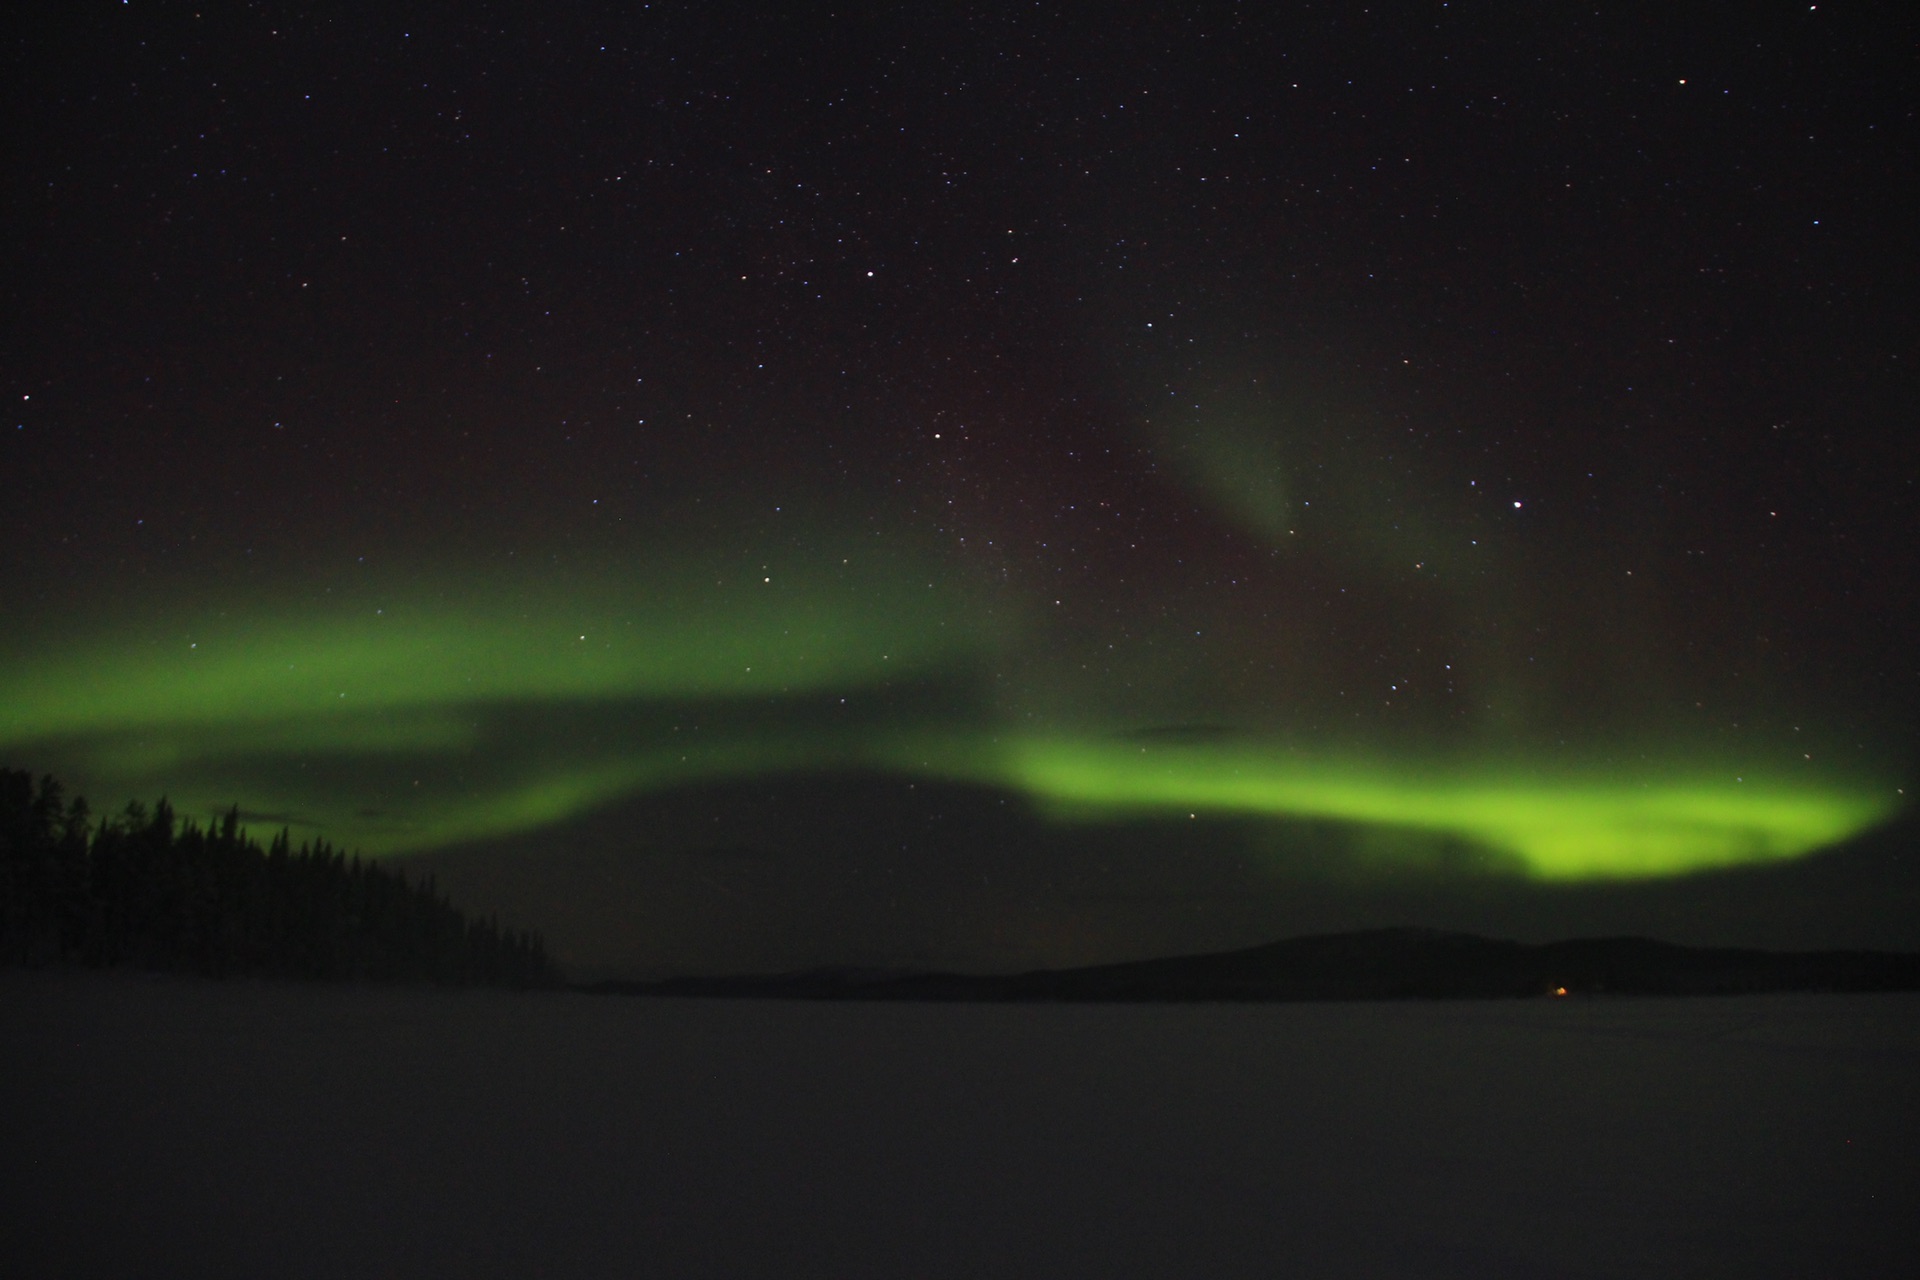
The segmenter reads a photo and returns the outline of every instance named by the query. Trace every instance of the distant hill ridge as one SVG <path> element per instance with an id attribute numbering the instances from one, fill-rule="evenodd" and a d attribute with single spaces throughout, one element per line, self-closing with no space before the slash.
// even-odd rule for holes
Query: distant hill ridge
<path id="1" fill-rule="evenodd" d="M 1577 939 L 1538 945 L 1421 928 L 1395 928 L 1301 937 L 1238 951 L 1006 975 L 837 971 L 589 984 L 580 989 L 608 993 L 698 997 L 1005 1002 L 1174 1002 L 1528 998 L 1602 995 L 1689 996 L 1798 991 L 1858 992 L 1920 990 L 1920 954 L 1870 951 L 1785 952 L 1747 949 L 1692 947 L 1635 937 Z"/>

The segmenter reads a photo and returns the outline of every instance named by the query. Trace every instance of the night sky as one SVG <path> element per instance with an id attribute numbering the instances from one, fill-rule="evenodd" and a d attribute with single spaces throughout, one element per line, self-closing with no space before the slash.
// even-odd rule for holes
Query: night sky
<path id="1" fill-rule="evenodd" d="M 1313 929 L 1416 923 L 1536 937 L 1604 931 L 1755 945 L 1920 945 L 1920 851 L 1902 809 L 1915 782 L 1916 636 L 1916 23 L 1900 6 L 1448 4 L 810 9 L 674 6 L 132 4 L 33 5 L 5 30 L 5 307 L 0 386 L 0 757 L 61 776 L 105 809 L 165 792 L 189 816 L 222 811 L 433 871 L 462 904 L 540 928 L 576 971 L 658 973 L 836 964 L 1009 968 L 1246 945 Z"/>

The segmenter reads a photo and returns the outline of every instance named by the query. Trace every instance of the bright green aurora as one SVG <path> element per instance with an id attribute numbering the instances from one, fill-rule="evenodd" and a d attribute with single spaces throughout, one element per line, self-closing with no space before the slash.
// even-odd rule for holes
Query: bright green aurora
<path id="1" fill-rule="evenodd" d="M 1374 832 L 1376 845 L 1444 838 L 1473 846 L 1539 880 L 1660 876 L 1809 853 L 1888 818 L 1897 796 L 1865 779 L 1767 777 L 1712 760 L 1653 770 L 1606 763 L 1547 771 L 1518 765 L 1519 753 L 1462 749 L 1436 761 L 1381 746 L 1310 751 L 1265 732 L 1143 738 L 1124 725 L 1047 723 L 979 692 L 1020 644 L 1019 627 L 925 568 L 880 562 L 863 571 L 847 556 L 826 575 L 773 564 L 653 577 L 645 590 L 614 576 L 422 595 L 398 586 L 188 616 L 154 609 L 143 622 L 40 643 L 12 657 L 0 679 L 0 747 L 80 780 L 95 797 L 168 794 L 182 813 L 212 813 L 236 802 L 250 822 L 294 827 L 379 856 L 537 830 L 629 796 L 717 778 L 855 769 L 1010 789 L 1058 822 L 1143 816 L 1333 821 Z"/>

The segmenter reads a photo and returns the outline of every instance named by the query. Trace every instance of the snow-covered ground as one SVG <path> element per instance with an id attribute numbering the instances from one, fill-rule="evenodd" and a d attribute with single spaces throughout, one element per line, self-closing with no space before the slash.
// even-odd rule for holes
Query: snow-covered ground
<path id="1" fill-rule="evenodd" d="M 1179 1007 L 830 1005 L 348 988 L 16 972 L 0 977 L 0 1268 L 15 1276 L 1459 1276 L 1889 1276 L 1910 1273 L 1920 1244 L 1920 996 L 1798 996 L 1712 1000 Z"/>

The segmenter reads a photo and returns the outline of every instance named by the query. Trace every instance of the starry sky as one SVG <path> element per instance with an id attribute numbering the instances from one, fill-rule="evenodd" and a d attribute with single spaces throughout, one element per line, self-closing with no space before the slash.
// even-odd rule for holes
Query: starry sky
<path id="1" fill-rule="evenodd" d="M 33 5 L 6 30 L 5 337 L 0 353 L 0 755 L 76 784 L 103 807 L 165 791 L 187 815 L 223 811 L 430 870 L 464 903 L 539 928 L 580 972 L 665 973 L 832 964 L 1007 968 L 1244 945 L 1311 929 L 1414 923 L 1543 937 L 1598 930 L 1753 945 L 1920 945 L 1920 853 L 1904 810 L 1916 763 L 1915 117 L 1914 19 L 1893 5 L 1485 5 L 867 7 L 173 4 Z"/>

